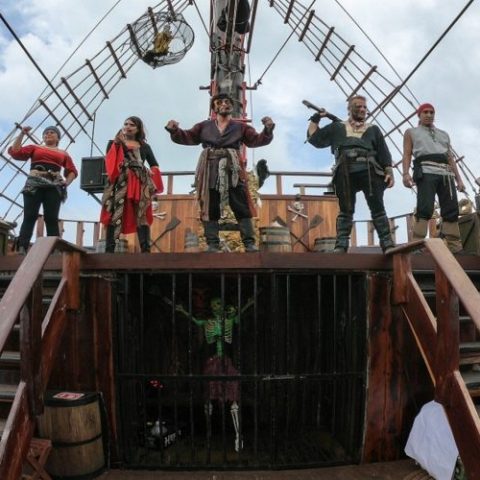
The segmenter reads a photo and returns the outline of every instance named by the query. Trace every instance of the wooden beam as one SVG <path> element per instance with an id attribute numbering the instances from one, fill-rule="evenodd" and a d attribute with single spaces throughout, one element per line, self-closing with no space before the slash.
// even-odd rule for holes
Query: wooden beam
<path id="1" fill-rule="evenodd" d="M 155 35 L 159 34 L 158 33 L 158 29 L 156 21 L 155 15 L 152 8 L 150 7 L 148 7 L 147 11 L 152 24 L 152 27 L 154 31 Z"/>
<path id="2" fill-rule="evenodd" d="M 80 221 L 76 223 L 76 242 L 75 240 L 76 245 L 81 246 L 83 246 L 83 239 L 85 230 L 84 229 L 84 222 Z"/>
<path id="3" fill-rule="evenodd" d="M 61 77 L 61 81 L 67 89 L 72 97 L 73 97 L 75 101 L 80 107 L 84 113 L 88 118 L 92 122 L 93 118 L 89 112 L 87 110 L 74 91 L 68 83 L 66 79 L 63 77 Z"/>
<path id="4" fill-rule="evenodd" d="M 72 143 L 76 142 L 75 141 L 74 138 L 70 135 L 69 131 L 65 128 L 60 120 L 46 104 L 41 98 L 37 101 L 46 109 L 50 116 L 54 119 L 56 124 L 61 127 L 64 133 L 68 136 Z"/>
<path id="5" fill-rule="evenodd" d="M 87 58 L 86 63 L 86 64 L 89 68 L 96 82 L 102 91 L 106 99 L 110 98 L 109 97 L 108 94 L 96 72 L 93 66 L 89 60 Z"/>
<path id="6" fill-rule="evenodd" d="M 373 116 L 378 110 L 383 108 L 398 92 L 401 89 L 398 86 L 393 89 L 391 93 L 386 96 L 373 110 L 369 112 L 369 117 Z"/>
<path id="7" fill-rule="evenodd" d="M 408 277 L 412 274 L 411 265 L 411 259 L 410 254 L 399 253 L 393 256 L 393 278 L 392 299 L 392 303 L 395 305 L 408 303 L 409 297 Z"/>
<path id="8" fill-rule="evenodd" d="M 331 27 L 326 35 L 324 40 L 315 58 L 315 61 L 319 61 L 319 60 L 325 49 L 329 40 L 333 33 L 335 29 L 334 27 Z"/>
<path id="9" fill-rule="evenodd" d="M 448 391 L 450 387 L 448 379 L 459 366 L 459 309 L 458 298 L 443 271 L 437 266 L 435 274 L 437 329 L 437 339 L 435 347 L 435 364 L 436 386 L 435 398 L 440 403 L 445 404 L 449 393 Z"/>
<path id="10" fill-rule="evenodd" d="M 315 10 L 311 10 L 308 17 L 303 29 L 299 37 L 298 42 L 303 41 L 303 39 L 305 35 L 309 28 L 311 22 L 314 16 L 315 12 Z"/>
<path id="11" fill-rule="evenodd" d="M 352 91 L 347 100 L 348 100 L 354 96 L 363 86 L 373 73 L 377 70 L 377 66 L 372 66 L 371 68 L 364 77 Z"/>
<path id="12" fill-rule="evenodd" d="M 68 295 L 67 308 L 71 310 L 78 310 L 80 307 L 80 252 L 63 252 L 63 269 L 62 276 L 67 279 L 67 291 Z"/>
<path id="13" fill-rule="evenodd" d="M 29 412 L 26 383 L 21 381 L 18 386 L 14 401 L 12 405 L 0 443 L 0 478 L 3 480 L 18 480 L 21 474 L 23 462 L 26 456 L 33 433 L 34 426 L 34 422 Z"/>
<path id="14" fill-rule="evenodd" d="M 287 11 L 284 20 L 284 24 L 287 24 L 289 20 L 292 10 L 296 0 L 290 0 L 290 3 L 287 9 Z"/>
<path id="15" fill-rule="evenodd" d="M 392 133 L 397 130 L 403 125 L 409 121 L 412 117 L 416 116 L 416 111 L 415 111 L 412 113 L 401 121 L 401 122 L 394 127 L 388 132 L 384 134 L 384 137 L 387 137 Z"/>
<path id="16" fill-rule="evenodd" d="M 122 78 L 126 78 L 126 74 L 117 56 L 113 47 L 109 41 L 107 41 L 106 44 L 119 70 L 122 77 Z"/>
<path id="17" fill-rule="evenodd" d="M 354 45 L 351 45 L 347 51 L 343 58 L 340 62 L 336 69 L 330 78 L 331 81 L 333 81 L 347 60 L 350 55 L 353 51 L 355 47 Z"/>

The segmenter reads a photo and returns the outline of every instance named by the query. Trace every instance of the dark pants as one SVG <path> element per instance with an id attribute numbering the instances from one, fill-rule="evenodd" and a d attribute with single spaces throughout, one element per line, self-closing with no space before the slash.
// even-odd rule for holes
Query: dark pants
<path id="1" fill-rule="evenodd" d="M 337 217 L 336 226 L 337 234 L 335 248 L 335 252 L 347 251 L 349 244 L 350 236 L 353 224 L 353 215 L 355 210 L 356 192 L 363 191 L 370 210 L 373 224 L 377 232 L 381 247 L 384 252 L 388 249 L 393 247 L 394 243 L 391 235 L 389 223 L 385 211 L 383 201 L 383 195 L 385 188 L 384 178 L 374 173 L 372 168 L 370 175 L 368 170 L 357 172 L 349 173 L 346 177 L 342 176 L 343 171 L 337 172 L 337 176 L 335 181 L 336 191 L 339 201 L 340 212 Z"/>
<path id="2" fill-rule="evenodd" d="M 23 194 L 24 202 L 24 219 L 20 231 L 18 241 L 18 245 L 27 249 L 29 246 L 35 224 L 37 220 L 40 208 L 43 204 L 44 219 L 48 236 L 59 236 L 59 228 L 58 223 L 61 198 L 57 189 L 53 187 L 37 188 L 34 194 L 26 193 Z"/>
<path id="3" fill-rule="evenodd" d="M 244 183 L 240 181 L 236 187 L 230 187 L 228 192 L 229 196 L 229 204 L 234 214 L 237 221 L 246 218 L 252 218 Z M 210 189 L 209 192 L 210 196 L 209 211 L 209 217 L 211 221 L 218 221 L 221 215 L 220 208 L 220 195 L 218 191 L 214 189 Z"/>
<path id="4" fill-rule="evenodd" d="M 371 213 L 372 219 L 386 215 L 385 209 L 383 201 L 383 197 L 385 186 L 384 178 L 376 174 L 371 169 L 369 177 L 368 170 L 348 174 L 348 179 L 341 178 L 341 172 L 338 172 L 338 177 L 335 183 L 336 193 L 339 200 L 340 215 L 341 214 L 352 218 L 355 210 L 356 195 L 359 191 L 363 192 L 367 203 Z"/>
<path id="5" fill-rule="evenodd" d="M 417 210 L 416 215 L 417 219 L 421 219 L 430 220 L 434 211 L 435 196 L 438 195 L 440 210 L 440 215 L 445 222 L 454 222 L 458 221 L 459 211 L 455 183 L 453 178 L 435 174 L 423 173 L 421 178 L 416 181 L 418 190 L 417 197 Z"/>

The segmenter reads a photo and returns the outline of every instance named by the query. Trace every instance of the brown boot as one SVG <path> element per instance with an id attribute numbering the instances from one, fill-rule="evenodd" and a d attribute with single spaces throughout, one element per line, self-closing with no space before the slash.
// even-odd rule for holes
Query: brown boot
<path id="1" fill-rule="evenodd" d="M 455 254 L 460 252 L 463 250 L 463 246 L 461 240 L 458 222 L 449 222 L 443 221 L 441 228 L 441 235 L 450 251 Z"/>
<path id="2" fill-rule="evenodd" d="M 414 218 L 414 221 L 412 231 L 412 241 L 422 240 L 426 238 L 427 233 L 428 229 L 428 224 L 429 224 L 428 220 L 420 218 Z"/>

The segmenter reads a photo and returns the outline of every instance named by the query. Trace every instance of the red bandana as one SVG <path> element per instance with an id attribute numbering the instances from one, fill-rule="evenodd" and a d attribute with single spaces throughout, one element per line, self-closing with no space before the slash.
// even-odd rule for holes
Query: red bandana
<path id="1" fill-rule="evenodd" d="M 417 110 L 417 115 L 419 116 L 424 110 L 429 109 L 433 110 L 435 113 L 435 109 L 432 104 L 428 103 L 424 103 L 420 105 Z"/>

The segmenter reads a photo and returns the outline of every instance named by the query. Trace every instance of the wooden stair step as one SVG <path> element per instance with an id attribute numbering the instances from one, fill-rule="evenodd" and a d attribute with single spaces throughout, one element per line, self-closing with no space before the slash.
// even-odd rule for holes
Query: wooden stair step
<path id="1" fill-rule="evenodd" d="M 471 396 L 474 397 L 480 397 L 480 371 L 470 370 L 461 373 L 464 381 L 468 389 Z"/>
<path id="2" fill-rule="evenodd" d="M 480 353 L 480 341 L 476 341 L 472 342 L 461 342 L 460 345 L 460 352 L 461 354 L 466 353 L 464 354 L 476 353 Z"/>
<path id="3" fill-rule="evenodd" d="M 0 384 L 0 402 L 12 402 L 14 399 L 16 392 L 17 389 L 17 385 L 11 384 Z"/>
<path id="4" fill-rule="evenodd" d="M 5 429 L 5 427 L 7 419 L 3 418 L 0 418 L 0 439 Z"/>
<path id="5" fill-rule="evenodd" d="M 13 364 L 18 365 L 20 362 L 20 352 L 16 351 L 3 351 L 0 357 L 0 364 L 4 365 L 7 364 Z"/>

